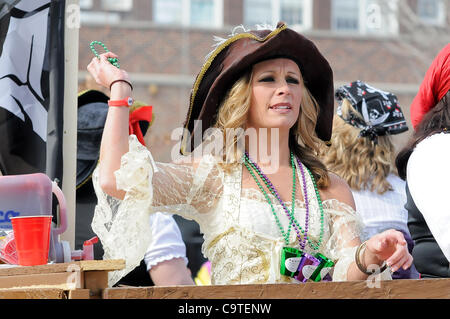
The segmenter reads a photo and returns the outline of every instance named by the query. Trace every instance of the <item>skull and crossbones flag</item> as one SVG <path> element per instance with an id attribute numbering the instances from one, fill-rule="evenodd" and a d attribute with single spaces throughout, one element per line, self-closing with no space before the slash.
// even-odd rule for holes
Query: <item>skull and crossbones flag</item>
<path id="1" fill-rule="evenodd" d="M 40 172 L 47 174 L 52 180 L 56 178 L 62 181 L 63 164 L 62 158 L 64 81 L 64 18 L 65 0 L 0 0 L 0 170 L 3 175 L 29 174 Z"/>

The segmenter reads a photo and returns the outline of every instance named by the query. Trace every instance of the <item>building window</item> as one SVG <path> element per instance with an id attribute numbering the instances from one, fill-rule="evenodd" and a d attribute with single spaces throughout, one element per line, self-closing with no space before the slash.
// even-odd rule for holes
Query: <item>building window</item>
<path id="1" fill-rule="evenodd" d="M 190 7 L 190 25 L 202 25 L 206 26 L 214 24 L 214 0 L 191 0 Z"/>
<path id="2" fill-rule="evenodd" d="M 354 32 L 362 34 L 387 35 L 393 35 L 398 34 L 398 22 L 397 15 L 398 11 L 397 0 L 386 1 L 380 0 L 332 0 L 331 25 L 333 30 L 340 32 Z"/>
<path id="3" fill-rule="evenodd" d="M 244 7 L 244 24 L 248 27 L 252 27 L 259 24 L 273 24 L 272 11 L 273 13 L 272 4 L 273 1 L 269 0 L 245 0 Z"/>
<path id="4" fill-rule="evenodd" d="M 221 27 L 223 24 L 223 0 L 153 0 L 153 20 L 157 23 L 190 26 Z"/>
<path id="5" fill-rule="evenodd" d="M 445 14 L 446 10 L 444 1 L 440 0 L 417 0 L 417 14 L 422 21 L 427 24 L 435 25 L 439 25 L 441 26 L 445 24 L 446 15 Z"/>
<path id="6" fill-rule="evenodd" d="M 79 5 L 82 10 L 91 9 L 93 6 L 93 0 L 80 0 L 79 3 Z"/>
<path id="7" fill-rule="evenodd" d="M 102 0 L 102 5 L 103 9 L 111 11 L 130 11 L 133 7 L 133 0 L 123 0 L 119 1 L 115 0 Z"/>
<path id="8" fill-rule="evenodd" d="M 312 0 L 244 0 L 244 23 L 246 27 L 251 28 L 258 24 L 261 25 L 267 24 L 276 25 L 277 22 L 282 21 L 286 22 L 288 26 L 300 29 L 307 29 L 311 28 L 312 22 Z"/>
<path id="9" fill-rule="evenodd" d="M 158 23 L 167 24 L 181 24 L 182 20 L 182 0 L 159 0 L 153 1 L 153 20 Z"/>
<path id="10" fill-rule="evenodd" d="M 296 0 L 281 0 L 280 5 L 280 20 L 285 22 L 289 25 L 304 25 L 304 1 Z"/>
<path id="11" fill-rule="evenodd" d="M 355 31 L 359 30 L 359 1 L 351 0 L 332 0 L 332 11 L 331 15 L 332 19 L 332 27 L 334 30 L 345 31 Z"/>

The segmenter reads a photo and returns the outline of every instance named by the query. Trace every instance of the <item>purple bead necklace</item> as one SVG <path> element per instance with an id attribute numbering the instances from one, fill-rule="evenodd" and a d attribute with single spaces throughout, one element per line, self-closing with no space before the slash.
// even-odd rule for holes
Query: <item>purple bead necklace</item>
<path id="1" fill-rule="evenodd" d="M 293 192 L 294 192 L 292 200 L 292 211 L 290 212 L 281 198 L 278 192 L 272 183 L 257 164 L 251 160 L 249 156 L 247 150 L 244 155 L 244 163 L 250 164 L 253 169 L 257 172 L 260 177 L 265 183 L 267 187 L 270 191 L 277 199 L 282 206 L 290 222 L 288 226 L 290 230 L 291 225 L 296 231 L 300 246 L 303 251 L 305 246 L 308 240 L 309 218 L 309 204 L 307 191 L 306 186 L 306 182 L 305 173 L 302 165 L 299 164 L 301 174 L 303 183 L 303 193 L 305 204 L 306 211 L 305 220 L 305 229 L 304 231 L 297 221 L 294 216 L 295 194 L 295 174 L 296 170 L 295 169 L 294 156 L 292 152 L 290 154 L 293 173 Z M 252 175 L 259 186 L 259 183 L 253 173 Z M 246 165 L 247 169 L 252 173 L 250 166 Z M 266 195 L 264 189 L 260 187 L 265 196 Z M 269 204 L 272 206 L 272 203 L 268 200 Z M 273 207 L 272 207 L 272 211 L 276 212 Z M 303 239 L 300 233 L 304 234 Z"/>

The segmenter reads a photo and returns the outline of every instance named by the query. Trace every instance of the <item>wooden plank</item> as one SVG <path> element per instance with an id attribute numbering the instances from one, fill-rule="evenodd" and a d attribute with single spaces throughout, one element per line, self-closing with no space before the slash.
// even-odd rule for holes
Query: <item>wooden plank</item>
<path id="1" fill-rule="evenodd" d="M 77 289 L 73 290 L 70 290 L 68 293 L 68 298 L 71 299 L 90 299 L 90 290 L 88 289 Z"/>
<path id="2" fill-rule="evenodd" d="M 53 264 L 28 267 L 17 267 L 5 266 L 1 269 L 0 276 L 0 288 L 58 288 L 67 291 L 68 297 L 73 299 L 78 298 L 101 298 L 103 290 L 108 287 L 108 271 L 122 269 L 125 265 L 124 260 L 107 260 L 103 261 L 81 261 L 69 263 Z M 83 289 L 83 291 L 71 292 L 76 289 Z"/>
<path id="3" fill-rule="evenodd" d="M 89 271 L 94 270 L 92 271 L 102 270 L 111 271 L 120 270 L 125 268 L 125 261 L 123 260 L 88 260 L 84 261 L 79 261 L 80 266 L 83 271 Z"/>
<path id="4" fill-rule="evenodd" d="M 108 287 L 108 272 L 106 271 L 86 271 L 88 272 L 84 272 L 84 288 L 89 289 L 90 291 L 90 297 L 93 298 L 101 298 L 102 296 L 103 290 Z"/>
<path id="5" fill-rule="evenodd" d="M 67 290 L 79 288 L 83 288 L 82 273 L 78 272 L 64 272 L 62 273 L 38 274 L 25 275 L 11 276 L 0 277 L 0 288 L 18 288 L 22 289 L 31 288 L 57 288 Z"/>
<path id="6" fill-rule="evenodd" d="M 70 272 L 76 270 L 84 271 L 97 270 L 105 270 L 110 271 L 123 269 L 125 266 L 125 260 L 90 260 L 88 261 L 80 261 L 68 263 L 57 263 L 44 265 L 34 266 L 22 266 L 0 265 L 0 277 L 5 276 L 28 275 L 34 274 L 49 273 L 57 273 L 69 271 Z"/>
<path id="7" fill-rule="evenodd" d="M 0 289 L 0 299 L 66 299 L 66 295 L 63 289 L 49 288 L 43 288 L 41 289 Z"/>
<path id="8" fill-rule="evenodd" d="M 398 280 L 374 282 L 361 281 L 308 283 L 302 284 L 274 284 L 240 285 L 193 286 L 147 287 L 132 287 L 109 288 L 104 290 L 103 299 L 423 299 L 427 298 L 442 299 L 450 299 L 450 279 L 421 279 L 419 280 Z"/>

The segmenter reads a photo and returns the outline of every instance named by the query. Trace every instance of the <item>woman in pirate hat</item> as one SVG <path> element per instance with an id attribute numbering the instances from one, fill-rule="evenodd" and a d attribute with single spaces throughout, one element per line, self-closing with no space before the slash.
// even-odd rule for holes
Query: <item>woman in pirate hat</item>
<path id="1" fill-rule="evenodd" d="M 105 247 L 105 257 L 127 259 L 126 272 L 133 268 L 147 245 L 148 233 L 144 224 L 148 214 L 158 208 L 197 221 L 204 236 L 203 253 L 211 262 L 211 284 L 237 284 L 366 279 L 373 269 L 386 278 L 390 278 L 389 271 L 384 271 L 386 263 L 396 269 L 409 266 L 412 262 L 402 233 L 392 230 L 376 235 L 363 244 L 359 240 L 361 221 L 356 213 L 351 192 L 343 180 L 328 172 L 317 156 L 320 144 L 331 137 L 334 95 L 332 71 L 329 64 L 312 42 L 280 22 L 275 29 L 247 30 L 236 29 L 229 38 L 220 40 L 208 56 L 193 85 L 180 148 L 182 154 L 177 163 L 154 163 L 150 152 L 139 144 L 126 128 L 128 113 L 126 106 L 132 89 L 127 73 L 108 64 L 107 57 L 118 57 L 111 52 L 93 59 L 88 68 L 98 83 L 111 89 L 111 96 L 110 107 L 103 137 L 99 169 L 93 175 L 98 199 L 94 226 Z M 110 284 L 117 279 L 113 273 Z"/>

